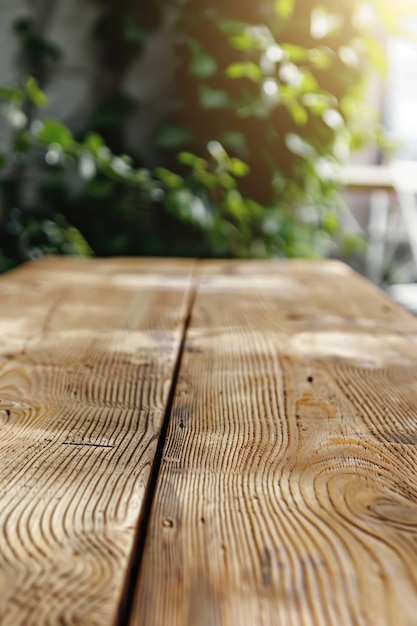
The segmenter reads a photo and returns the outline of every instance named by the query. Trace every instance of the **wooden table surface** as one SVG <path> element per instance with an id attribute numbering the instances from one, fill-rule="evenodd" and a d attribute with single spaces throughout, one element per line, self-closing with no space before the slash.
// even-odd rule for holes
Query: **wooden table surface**
<path id="1" fill-rule="evenodd" d="M 0 626 L 76 625 L 91 626 L 415 626 L 417 620 L 417 320 L 345 266 L 336 262 L 200 262 L 181 260 L 108 260 L 42 259 L 0 278 Z"/>

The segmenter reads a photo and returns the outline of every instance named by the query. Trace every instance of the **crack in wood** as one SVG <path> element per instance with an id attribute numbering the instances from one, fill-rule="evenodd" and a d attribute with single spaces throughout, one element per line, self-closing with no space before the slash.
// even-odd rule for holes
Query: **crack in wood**
<path id="1" fill-rule="evenodd" d="M 83 442 L 62 442 L 62 445 L 83 446 L 95 447 L 106 448 L 112 448 L 116 447 L 114 445 L 100 444 L 91 443 Z"/>

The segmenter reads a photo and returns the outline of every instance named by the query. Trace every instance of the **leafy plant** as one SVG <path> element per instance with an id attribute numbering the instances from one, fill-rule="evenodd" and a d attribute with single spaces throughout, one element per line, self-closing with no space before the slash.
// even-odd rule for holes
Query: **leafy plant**
<path id="1" fill-rule="evenodd" d="M 49 23 L 54 19 L 55 0 L 35 0 L 30 6 L 30 12 L 14 21 L 14 30 L 20 41 L 19 68 L 24 78 L 12 85 L 0 85 L 0 96 L 3 133 L 8 139 L 8 147 L 0 158 L 0 270 L 37 255 L 52 253 L 91 254 L 133 254 L 143 252 L 141 246 L 146 236 L 146 229 L 139 227 L 142 222 L 149 222 L 153 197 L 159 187 L 137 158 L 123 150 L 124 125 L 129 113 L 137 106 L 123 91 L 122 82 L 124 73 L 140 52 L 150 28 L 157 27 L 160 11 L 156 4 L 146 9 L 128 0 L 122 0 L 116 9 L 113 2 L 99 0 L 100 11 L 92 32 L 92 39 L 97 50 L 97 61 L 93 88 L 94 98 L 86 128 L 74 132 L 64 121 L 47 116 L 48 101 L 44 89 L 48 84 L 52 70 L 56 73 L 65 52 L 47 37 Z"/>
<path id="2" fill-rule="evenodd" d="M 216 141 L 209 141 L 207 148 L 207 156 L 203 158 L 189 152 L 179 152 L 178 161 L 183 166 L 184 174 L 180 176 L 165 168 L 157 168 L 156 173 L 166 188 L 165 205 L 167 211 L 204 234 L 204 238 L 197 239 L 197 245 L 193 251 L 194 255 L 224 257 L 231 256 L 239 258 L 256 257 L 266 258 L 272 256 L 318 256 L 320 247 L 319 237 L 322 235 L 308 223 L 295 223 L 292 215 L 274 207 L 267 209 L 258 202 L 242 195 L 239 189 L 240 181 L 249 174 L 249 166 L 237 157 L 230 157 L 222 145 Z"/>
<path id="3" fill-rule="evenodd" d="M 352 250 L 358 242 L 352 234 L 340 232 L 339 212 L 342 205 L 338 181 L 338 166 L 349 158 L 350 152 L 383 136 L 376 115 L 364 105 L 364 77 L 370 65 L 384 72 L 384 57 L 372 21 L 359 0 L 336 6 L 329 0 L 260 0 L 256 3 L 191 0 L 179 7 L 177 96 L 183 101 L 182 109 L 158 126 L 154 139 L 160 165 L 152 172 L 139 155 L 126 149 L 126 122 L 139 105 L 124 89 L 124 76 L 144 47 L 149 33 L 161 23 L 164 4 L 140 5 L 132 0 L 124 0 L 117 6 L 109 0 L 97 1 L 100 11 L 91 33 L 97 61 L 93 89 L 93 102 L 86 127 L 75 132 L 66 122 L 47 115 L 47 86 L 52 70 L 57 74 L 65 52 L 46 37 L 46 25 L 53 17 L 54 0 L 37 0 L 31 4 L 32 14 L 16 19 L 14 29 L 21 43 L 20 67 L 23 78 L 18 84 L 0 86 L 0 98 L 9 147 L 0 157 L 0 270 L 41 254 L 160 254 L 210 256 L 312 256 L 333 254 L 339 244 Z M 395 23 L 388 0 L 377 0 L 380 23 Z"/>
<path id="4" fill-rule="evenodd" d="M 264 245 L 253 248 L 274 255 L 326 254 L 335 252 L 339 235 L 345 240 L 345 248 L 352 248 L 353 234 L 340 232 L 338 216 L 342 205 L 339 181 L 339 166 L 347 161 L 353 151 L 374 143 L 382 145 L 383 131 L 375 112 L 367 105 L 365 96 L 366 78 L 371 70 L 385 71 L 385 58 L 382 45 L 377 35 L 381 22 L 395 24 L 397 19 L 388 3 L 335 3 L 330 0 L 263 0 L 253 3 L 189 0 L 182 11 L 178 29 L 181 34 L 178 50 L 181 59 L 176 82 L 183 106 L 156 135 L 156 145 L 167 147 L 167 165 L 175 169 L 176 151 L 184 149 L 203 155 L 210 142 L 217 141 L 231 154 L 249 163 L 249 174 L 237 185 L 240 195 L 264 207 L 265 215 L 276 215 L 276 237 L 260 235 Z"/>
<path id="5" fill-rule="evenodd" d="M 11 127 L 10 152 L 1 155 L 0 166 L 3 171 L 0 181 L 1 199 L 1 215 L 0 244 L 3 254 L 3 269 L 19 261 L 45 254 L 73 254 L 88 255 L 94 253 L 82 232 L 67 220 L 65 208 L 80 200 L 87 190 L 98 197 L 105 195 L 115 188 L 122 189 L 125 196 L 133 189 L 136 193 L 137 207 L 141 196 L 148 205 L 159 186 L 146 169 L 132 167 L 132 158 L 125 154 L 119 155 L 113 154 L 100 135 L 89 131 L 82 140 L 76 140 L 68 126 L 54 118 L 39 119 L 33 112 L 47 105 L 47 99 L 34 78 L 29 76 L 22 87 L 0 86 L 0 98 L 3 102 L 3 112 Z M 25 112 L 30 105 L 32 113 L 31 123 Z M 59 213 L 56 207 L 62 208 Z"/>

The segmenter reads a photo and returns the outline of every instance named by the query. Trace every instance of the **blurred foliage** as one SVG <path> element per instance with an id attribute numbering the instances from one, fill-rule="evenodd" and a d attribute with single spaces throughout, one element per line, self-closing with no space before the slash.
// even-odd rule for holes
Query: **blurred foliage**
<path id="1" fill-rule="evenodd" d="M 0 85 L 4 129 L 9 138 L 9 148 L 0 157 L 0 270 L 43 254 L 246 256 L 315 256 L 335 253 L 337 243 L 352 251 L 357 243 L 352 233 L 340 234 L 338 166 L 349 158 L 351 152 L 383 137 L 375 112 L 367 108 L 364 98 L 365 77 L 370 67 L 385 71 L 385 58 L 376 32 L 377 12 L 370 2 L 335 3 L 331 0 L 259 0 L 255 3 L 190 0 L 178 7 L 177 38 L 178 73 L 176 77 L 177 95 L 183 106 L 157 127 L 153 140 L 161 163 L 151 173 L 139 156 L 126 150 L 126 123 L 139 105 L 124 89 L 125 74 L 144 49 L 149 34 L 160 26 L 167 3 L 138 3 L 131 0 L 96 0 L 99 11 L 91 33 L 96 62 L 92 91 L 93 101 L 86 127 L 75 132 L 62 120 L 47 117 L 47 94 L 51 72 L 58 73 L 65 52 L 47 38 L 48 25 L 54 17 L 55 0 L 32 1 L 32 13 L 17 19 L 13 27 L 20 41 L 19 69 L 23 78 L 14 85 Z M 400 12 L 401 0 L 394 15 L 388 0 L 377 0 L 380 23 L 394 24 Z"/>
<path id="2" fill-rule="evenodd" d="M 352 152 L 372 144 L 383 145 L 383 133 L 376 114 L 366 103 L 366 77 L 375 70 L 383 74 L 386 68 L 383 47 L 378 34 L 382 21 L 396 23 L 390 4 L 353 2 L 336 4 L 333 0 L 260 0 L 254 3 L 188 0 L 180 17 L 177 53 L 180 59 L 176 80 L 181 105 L 166 125 L 157 129 L 156 144 L 166 148 L 166 166 L 175 169 L 175 152 L 184 148 L 201 155 L 210 142 L 217 141 L 229 152 L 249 165 L 248 175 L 239 182 L 240 195 L 263 207 L 264 217 L 255 224 L 256 212 L 252 206 L 250 225 L 253 229 L 254 245 L 246 248 L 246 254 L 305 256 L 332 254 L 354 248 L 354 233 L 340 233 L 339 218 L 342 201 L 339 191 L 339 166 L 348 161 Z"/>

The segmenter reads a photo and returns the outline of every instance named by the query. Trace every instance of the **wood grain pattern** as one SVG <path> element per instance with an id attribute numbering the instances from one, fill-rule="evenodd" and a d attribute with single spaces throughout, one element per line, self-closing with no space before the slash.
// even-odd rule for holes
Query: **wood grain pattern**
<path id="1" fill-rule="evenodd" d="M 192 262 L 130 260 L 92 261 L 68 259 L 38 261 L 0 279 L 0 622 L 2 626 L 76 625 L 114 625 L 123 590 L 145 490 L 153 459 L 187 312 Z"/>
<path id="2" fill-rule="evenodd" d="M 377 290 L 338 263 L 206 263 L 203 267 L 180 372 L 130 626 L 353 626 L 414 626 L 417 622 L 417 320 L 394 306 Z"/>

